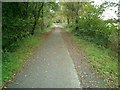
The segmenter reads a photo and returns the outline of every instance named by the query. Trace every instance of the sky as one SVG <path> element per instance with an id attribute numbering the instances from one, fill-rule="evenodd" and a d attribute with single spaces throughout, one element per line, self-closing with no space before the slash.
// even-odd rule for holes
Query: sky
<path id="1" fill-rule="evenodd" d="M 118 11 L 118 7 L 111 7 L 107 8 L 103 13 L 102 15 L 103 17 L 101 18 L 105 20 L 109 19 L 114 18 L 118 19 L 117 14 L 116 15 L 115 11 Z M 111 2 L 118 3 L 120 1 L 118 0 L 91 0 L 94 1 L 95 6 L 96 5 L 100 5 L 104 2 L 106 1 Z"/>

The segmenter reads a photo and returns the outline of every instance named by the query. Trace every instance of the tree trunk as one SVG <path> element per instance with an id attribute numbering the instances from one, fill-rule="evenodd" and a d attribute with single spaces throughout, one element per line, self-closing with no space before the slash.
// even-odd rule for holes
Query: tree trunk
<path id="1" fill-rule="evenodd" d="M 69 23 L 69 18 L 67 16 L 67 22 L 69 26 L 70 21 Z"/>
<path id="2" fill-rule="evenodd" d="M 44 17 L 43 6 L 42 8 L 42 14 L 41 19 L 42 17 L 41 28 L 42 32 L 44 29 L 44 19 L 43 15 Z M 43 4 L 44 6 L 44 3 Z"/>
<path id="3" fill-rule="evenodd" d="M 35 28 L 37 24 L 40 14 L 40 13 L 43 8 L 44 3 L 44 1 L 38 11 L 35 11 L 37 7 L 37 3 L 33 12 L 35 21 L 34 22 L 33 28 L 31 34 L 32 36 L 34 34 Z M 43 11 L 42 10 L 42 12 L 43 12 Z M 38 12 L 38 13 L 37 14 L 37 12 Z"/>
<path id="4" fill-rule="evenodd" d="M 31 34 L 32 36 L 34 33 L 34 32 L 37 22 L 36 18 L 33 26 L 33 28 Z"/>

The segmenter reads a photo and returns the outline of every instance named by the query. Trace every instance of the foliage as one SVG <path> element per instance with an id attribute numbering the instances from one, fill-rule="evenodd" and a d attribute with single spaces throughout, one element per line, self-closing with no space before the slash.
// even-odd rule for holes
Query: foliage
<path id="1" fill-rule="evenodd" d="M 25 37 L 32 35 L 36 32 L 36 27 L 40 29 L 37 29 L 41 31 L 41 32 L 45 30 L 44 29 L 49 27 L 50 26 L 52 21 L 51 18 L 54 17 L 54 14 L 57 9 L 58 9 L 58 5 L 55 3 L 51 2 L 47 3 L 43 2 L 20 2 L 22 3 L 14 2 L 6 2 L 8 3 L 3 3 L 2 6 L 2 10 L 3 8 L 2 13 L 2 46 L 4 51 L 6 49 L 12 51 L 14 49 L 10 47 L 13 46 L 16 41 L 20 40 Z"/>
<path id="2" fill-rule="evenodd" d="M 112 51 L 111 50 L 101 47 L 101 48 L 97 45 L 91 42 L 89 42 L 85 40 L 84 41 L 81 37 L 80 39 L 79 36 L 73 36 L 73 38 L 81 50 L 84 51 L 87 57 L 86 57 L 88 61 L 91 65 L 94 70 L 96 70 L 96 72 L 97 72 L 99 76 L 103 78 L 107 84 L 107 87 L 109 87 L 113 88 L 118 87 L 118 77 L 119 73 L 118 71 L 120 68 L 118 68 L 118 62 L 117 58 L 114 57 L 114 58 L 110 55 L 108 54 Z"/>
<path id="3" fill-rule="evenodd" d="M 52 21 L 54 20 L 50 19 L 54 17 L 54 14 L 58 8 L 58 6 L 56 3 L 52 2 L 5 2 L 3 3 L 2 4 L 2 81 L 3 85 L 10 79 L 14 76 L 13 74 L 20 69 L 25 62 L 25 61 L 32 53 L 35 47 L 36 47 L 41 43 L 42 37 L 42 33 L 48 31 L 47 29 L 52 25 Z"/>
<path id="4" fill-rule="evenodd" d="M 63 4 L 63 14 L 66 18 L 66 21 L 71 29 L 72 29 L 72 32 L 76 34 L 74 35 L 81 36 L 85 39 L 96 43 L 97 44 L 105 47 L 108 48 L 112 49 L 114 51 L 118 52 L 118 32 L 119 30 L 117 20 L 106 20 L 106 21 L 101 19 L 101 15 L 103 11 L 104 11 L 106 7 L 111 6 L 107 4 L 109 3 L 103 3 L 101 6 L 97 7 L 88 2 L 76 3 L 78 2 L 70 3 L 71 2 L 67 3 L 67 2 Z M 69 17 L 69 21 L 68 19 Z"/>
<path id="5" fill-rule="evenodd" d="M 102 14 L 106 7 L 113 5 L 111 4 L 111 2 L 109 6 L 107 2 L 102 4 L 102 5 L 96 7 L 89 2 L 85 2 L 77 3 L 65 2 L 67 3 L 61 3 L 61 4 L 63 7 L 62 12 L 63 10 L 63 12 L 62 16 L 66 17 L 65 21 L 66 26 L 64 27 L 69 28 L 69 30 L 75 35 L 74 37 L 80 48 L 80 49 L 84 50 L 88 57 L 88 61 L 94 69 L 95 70 L 102 76 L 109 86 L 110 87 L 118 87 L 118 75 L 119 77 L 118 69 L 119 71 L 118 64 L 118 54 L 119 50 L 118 43 L 118 34 L 120 30 L 118 20 L 113 19 L 109 20 L 103 20 L 101 17 Z M 77 8 L 79 9 L 75 10 L 77 6 Z M 93 42 L 95 43 L 92 43 Z"/>

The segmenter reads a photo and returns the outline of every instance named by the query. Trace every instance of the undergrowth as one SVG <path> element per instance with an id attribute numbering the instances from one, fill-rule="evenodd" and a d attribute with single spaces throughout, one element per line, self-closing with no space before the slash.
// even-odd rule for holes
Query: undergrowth
<path id="1" fill-rule="evenodd" d="M 114 88 L 118 87 L 118 58 L 114 57 L 109 54 L 112 51 L 110 50 L 105 48 L 97 45 L 95 43 L 87 41 L 83 39 L 78 36 L 73 35 L 73 37 L 76 43 L 82 51 L 84 51 L 86 55 L 86 57 L 88 61 L 91 65 L 94 70 L 98 73 L 100 77 L 104 79 L 108 86 L 109 87 L 114 87 Z"/>

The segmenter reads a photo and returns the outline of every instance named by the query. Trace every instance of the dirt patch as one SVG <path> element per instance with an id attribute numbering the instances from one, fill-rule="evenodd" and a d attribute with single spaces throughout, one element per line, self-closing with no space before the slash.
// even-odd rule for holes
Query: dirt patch
<path id="1" fill-rule="evenodd" d="M 62 35 L 64 39 L 65 43 L 66 44 L 71 57 L 74 63 L 79 79 L 79 81 L 80 81 L 83 88 L 105 88 L 106 86 L 104 80 L 99 77 L 99 75 L 97 75 L 97 73 L 93 70 L 92 69 L 85 56 L 86 56 L 85 53 L 86 52 L 84 52 L 78 48 L 78 47 L 72 37 L 70 33 L 69 33 L 64 30 L 62 30 Z"/>

